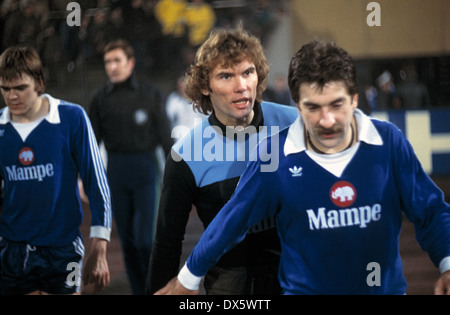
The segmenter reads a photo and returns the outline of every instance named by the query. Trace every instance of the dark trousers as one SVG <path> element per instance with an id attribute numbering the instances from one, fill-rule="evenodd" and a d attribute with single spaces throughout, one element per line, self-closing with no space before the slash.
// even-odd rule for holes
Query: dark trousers
<path id="1" fill-rule="evenodd" d="M 145 290 L 149 261 L 152 250 L 156 212 L 156 198 L 158 190 L 158 166 L 153 152 L 149 153 L 126 154 L 122 153 L 108 153 L 108 177 L 111 188 L 115 221 L 121 242 L 127 274 L 133 294 L 145 294 Z"/>
<path id="2" fill-rule="evenodd" d="M 204 284 L 206 295 L 281 295 L 281 290 L 278 279 L 278 264 L 273 265 L 250 266 L 222 267 L 214 266 L 209 270 L 204 279 Z"/>

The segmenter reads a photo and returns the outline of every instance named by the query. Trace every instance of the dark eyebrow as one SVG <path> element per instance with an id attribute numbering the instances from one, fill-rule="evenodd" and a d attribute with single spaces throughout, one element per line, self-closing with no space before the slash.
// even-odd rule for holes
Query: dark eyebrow
<path id="1" fill-rule="evenodd" d="M 333 104 L 345 101 L 345 97 L 340 97 L 336 99 L 329 104 Z"/>
<path id="2" fill-rule="evenodd" d="M 304 102 L 303 104 L 304 106 L 311 107 L 319 106 L 321 105 L 311 102 Z"/>
<path id="3" fill-rule="evenodd" d="M 226 71 L 222 71 L 220 72 L 219 72 L 214 76 L 219 77 L 226 75 L 230 76 L 234 74 L 231 72 Z"/>
<path id="4" fill-rule="evenodd" d="M 215 75 L 218 77 L 220 77 L 226 75 L 231 76 L 235 75 L 234 72 L 229 72 L 224 70 L 224 71 L 219 72 Z M 252 72 L 256 71 L 256 68 L 253 66 L 248 67 L 250 68 L 245 69 L 242 73 L 248 72 Z"/>
<path id="5" fill-rule="evenodd" d="M 24 89 L 28 87 L 30 85 L 28 84 L 20 84 L 22 85 L 12 86 L 0 86 L 1 89 Z"/>
<path id="6" fill-rule="evenodd" d="M 345 101 L 345 97 L 340 97 L 336 99 L 331 102 L 330 104 L 335 104 L 340 102 Z M 320 106 L 319 104 L 312 102 L 307 102 L 309 101 L 302 103 L 306 106 Z"/>
<path id="7" fill-rule="evenodd" d="M 252 72 L 256 70 L 257 69 L 253 66 L 252 66 L 248 68 L 243 72 L 248 72 L 248 71 Z"/>

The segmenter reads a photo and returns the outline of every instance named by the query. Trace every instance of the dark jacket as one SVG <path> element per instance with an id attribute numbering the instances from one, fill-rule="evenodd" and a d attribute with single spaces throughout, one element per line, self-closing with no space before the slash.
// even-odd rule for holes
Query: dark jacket
<path id="1" fill-rule="evenodd" d="M 148 152 L 153 150 L 160 144 L 164 150 L 166 155 L 169 154 L 173 141 L 171 138 L 170 124 L 165 111 L 165 100 L 162 93 L 159 88 L 152 84 L 143 81 L 139 81 L 133 74 L 128 80 L 120 84 L 116 84 L 108 83 L 99 89 L 94 96 L 89 109 L 89 116 L 98 142 L 103 141 L 108 152 L 125 153 Z"/>

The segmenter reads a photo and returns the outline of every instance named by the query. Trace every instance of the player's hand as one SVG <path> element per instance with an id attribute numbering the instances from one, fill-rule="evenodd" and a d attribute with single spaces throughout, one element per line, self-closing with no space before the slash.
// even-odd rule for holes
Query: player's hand
<path id="1" fill-rule="evenodd" d="M 83 269 L 83 281 L 85 285 L 93 284 L 94 292 L 98 292 L 108 286 L 110 282 L 110 276 L 108 264 L 106 258 L 106 240 L 104 240 L 93 238 L 92 240 L 90 253 L 88 257 L 85 265 Z"/>
<path id="2" fill-rule="evenodd" d="M 180 282 L 177 277 L 175 277 L 167 283 L 166 286 L 154 293 L 156 295 L 197 295 L 199 294 L 199 290 L 190 290 L 185 288 Z"/>
<path id="3" fill-rule="evenodd" d="M 434 291 L 435 295 L 450 295 L 450 269 L 442 274 L 441 275 L 437 281 L 435 285 Z"/>

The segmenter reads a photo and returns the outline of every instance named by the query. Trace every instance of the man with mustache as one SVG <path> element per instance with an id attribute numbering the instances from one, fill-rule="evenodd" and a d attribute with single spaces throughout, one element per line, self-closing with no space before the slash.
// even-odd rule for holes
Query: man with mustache
<path id="1" fill-rule="evenodd" d="M 279 141 L 279 168 L 274 172 L 260 172 L 266 158 L 260 153 L 255 161 L 251 159 L 233 196 L 210 224 L 179 274 L 156 294 L 196 294 L 200 279 L 219 258 L 242 239 L 249 227 L 263 217 L 275 215 L 281 246 L 279 278 L 284 294 L 405 294 L 407 285 L 403 273 L 398 241 L 403 213 L 415 224 L 417 239 L 441 273 L 435 287 L 435 294 L 450 294 L 450 206 L 446 203 L 442 192 L 425 173 L 406 138 L 393 124 L 369 118 L 358 109 L 358 87 L 354 63 L 347 52 L 333 43 L 324 44 L 316 41 L 303 45 L 291 60 L 288 79 L 291 93 L 301 115 L 299 119 L 289 127 L 261 142 L 254 154 L 261 152 L 274 141 Z"/>

